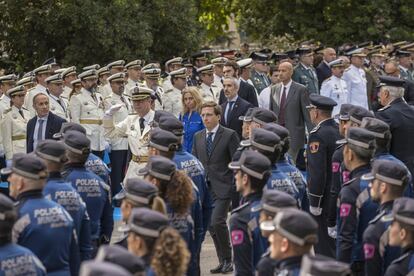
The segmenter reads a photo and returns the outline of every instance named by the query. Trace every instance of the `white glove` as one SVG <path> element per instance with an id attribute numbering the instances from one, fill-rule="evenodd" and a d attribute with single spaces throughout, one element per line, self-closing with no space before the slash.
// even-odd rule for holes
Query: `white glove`
<path id="1" fill-rule="evenodd" d="M 337 235 L 336 226 L 332 227 L 328 227 L 328 234 L 331 238 L 336 239 Z"/>
<path id="2" fill-rule="evenodd" d="M 310 206 L 310 213 L 315 216 L 320 216 L 322 212 L 322 208 L 316 207 L 314 207 Z"/>
<path id="3" fill-rule="evenodd" d="M 105 112 L 105 115 L 111 116 L 117 112 L 122 108 L 123 104 L 117 104 L 112 106 L 111 107 L 111 108 Z"/>

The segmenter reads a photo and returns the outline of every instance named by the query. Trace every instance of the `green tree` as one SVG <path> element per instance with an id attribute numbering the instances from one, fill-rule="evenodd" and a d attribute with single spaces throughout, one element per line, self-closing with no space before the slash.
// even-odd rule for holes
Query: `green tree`
<path id="1" fill-rule="evenodd" d="M 318 40 L 326 44 L 337 45 L 347 42 L 360 42 L 370 40 L 378 41 L 385 40 L 414 40 L 414 34 L 412 30 L 414 26 L 414 2 L 410 0 L 397 0 L 393 1 L 383 0 L 368 0 L 364 1 L 348 0 L 329 1 L 325 0 L 277 0 L 249 1 L 238 0 L 238 20 L 241 29 L 245 31 L 254 39 L 265 42 L 275 36 L 292 35 L 295 40 L 306 40 L 313 39 Z"/>
<path id="2" fill-rule="evenodd" d="M 0 40 L 3 51 L 7 53 L 8 59 L 15 62 L 17 71 L 27 71 L 36 67 L 48 58 L 54 56 L 64 65 L 76 65 L 80 67 L 94 63 L 105 64 L 116 59 L 124 59 L 129 60 L 138 58 L 163 60 L 174 55 L 190 52 L 199 47 L 203 40 L 202 24 L 198 20 L 198 12 L 192 0 L 176 0 L 172 1 L 164 0 L 151 1 L 139 0 L 58 0 L 54 1 L 42 0 L 23 0 L 19 1 L 9 0 L 0 1 L 0 23 L 2 27 L 0 34 Z"/>

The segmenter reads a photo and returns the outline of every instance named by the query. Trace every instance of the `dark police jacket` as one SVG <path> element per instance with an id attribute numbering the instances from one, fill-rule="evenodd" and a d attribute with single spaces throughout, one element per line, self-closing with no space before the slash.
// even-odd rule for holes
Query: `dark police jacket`
<path id="1" fill-rule="evenodd" d="M 235 271 L 235 275 L 254 275 L 254 269 L 260 257 L 264 253 L 265 249 L 258 247 L 260 241 L 255 240 L 254 241 L 252 231 L 259 227 L 258 212 L 252 212 L 252 208 L 260 204 L 262 193 L 252 193 L 243 198 L 244 203 L 232 211 L 229 224 L 233 251 L 233 255 Z M 258 229 L 259 233 L 260 229 Z"/>
<path id="2" fill-rule="evenodd" d="M 46 270 L 40 260 L 30 250 L 26 248 L 13 243 L 8 243 L 0 246 L 0 263 L 2 264 L 0 274 L 1 276 L 12 275 L 28 275 L 41 276 L 46 275 Z"/>
<path id="3" fill-rule="evenodd" d="M 339 196 L 340 200 L 339 211 L 339 216 L 337 228 L 337 260 L 348 263 L 359 262 L 364 261 L 363 250 L 363 234 L 369 223 L 375 216 L 378 205 L 372 201 L 369 192 L 368 181 L 361 180 L 361 176 L 366 173 L 370 172 L 371 168 L 369 164 L 366 164 L 355 169 L 350 173 L 351 180 L 343 184 L 343 186 Z"/>
<path id="4" fill-rule="evenodd" d="M 47 271 L 47 275 L 70 275 L 72 261 L 71 257 L 76 256 L 72 251 L 77 249 L 72 244 L 77 242 L 75 237 L 73 220 L 63 207 L 57 203 L 48 199 L 44 198 L 41 190 L 32 190 L 21 193 L 17 198 L 18 219 L 13 228 L 13 239 L 20 245 L 29 249 L 41 260 Z"/>
<path id="5" fill-rule="evenodd" d="M 406 275 L 411 271 L 414 269 L 414 249 L 410 248 L 404 248 L 401 257 L 398 258 L 394 260 L 388 268 L 385 273 L 385 276 L 401 276 Z"/>
<path id="6" fill-rule="evenodd" d="M 110 200 L 111 195 L 109 186 L 104 183 L 100 177 L 85 168 L 83 164 L 76 164 L 72 163 L 65 166 L 66 171 L 66 181 L 70 182 L 80 195 L 85 203 L 86 205 L 88 214 L 90 218 L 91 238 L 93 240 L 97 240 L 104 238 L 109 241 L 113 230 L 113 211 Z"/>

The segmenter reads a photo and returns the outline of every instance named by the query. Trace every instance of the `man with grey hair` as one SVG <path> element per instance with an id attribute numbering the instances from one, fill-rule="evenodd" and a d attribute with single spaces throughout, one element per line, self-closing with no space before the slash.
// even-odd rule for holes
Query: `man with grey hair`
<path id="1" fill-rule="evenodd" d="M 316 71 L 318 79 L 319 84 L 319 88 L 321 88 L 322 82 L 327 79 L 332 75 L 331 68 L 328 64 L 336 59 L 336 53 L 335 49 L 331 48 L 327 48 L 323 50 L 323 59 L 321 63 L 316 67 Z"/>
<path id="2" fill-rule="evenodd" d="M 239 83 L 236 78 L 232 77 L 224 77 L 223 82 L 223 90 L 227 101 L 221 105 L 223 112 L 221 116 L 220 124 L 224 126 L 233 130 L 236 131 L 240 140 L 242 137 L 242 126 L 243 122 L 239 118 L 240 116 L 244 116 L 249 108 L 253 107 L 253 105 L 242 98 L 238 96 Z"/>
<path id="3" fill-rule="evenodd" d="M 398 78 L 403 79 L 398 62 L 394 60 L 391 60 L 386 62 L 384 67 L 384 71 L 386 75 Z M 413 105 L 414 103 L 414 82 L 410 80 L 406 79 L 403 86 L 404 90 L 404 98 L 409 105 Z"/>
<path id="4" fill-rule="evenodd" d="M 386 76 L 380 76 L 380 84 L 379 101 L 384 107 L 378 110 L 376 114 L 376 117 L 389 124 L 392 135 L 390 153 L 405 163 L 412 175 L 414 172 L 414 145 L 412 142 L 414 139 L 414 109 L 406 103 L 407 102 L 403 99 L 404 93 L 404 81 L 398 78 Z"/>

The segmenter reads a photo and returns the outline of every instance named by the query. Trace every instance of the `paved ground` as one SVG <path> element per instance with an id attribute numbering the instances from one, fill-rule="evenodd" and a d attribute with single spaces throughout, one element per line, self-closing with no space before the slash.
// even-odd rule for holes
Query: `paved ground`
<path id="1" fill-rule="evenodd" d="M 210 235 L 207 233 L 205 240 L 203 244 L 200 261 L 201 273 L 202 276 L 209 275 L 214 275 L 209 273 L 210 269 L 216 267 L 218 263 L 213 242 Z M 121 238 L 120 237 L 121 233 L 117 231 L 118 227 L 119 227 L 120 223 L 119 221 L 115 221 L 114 230 L 112 237 L 112 242 L 117 241 Z"/>

